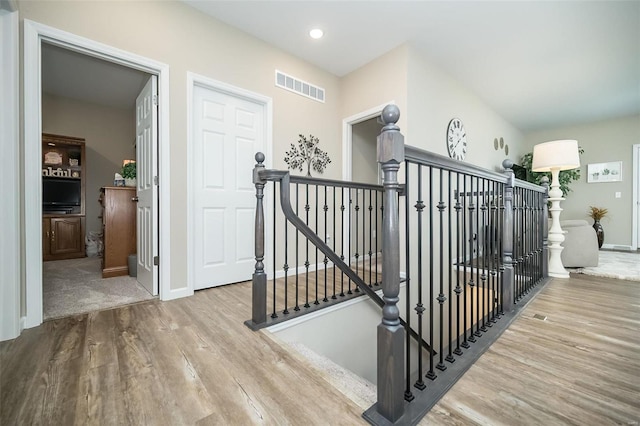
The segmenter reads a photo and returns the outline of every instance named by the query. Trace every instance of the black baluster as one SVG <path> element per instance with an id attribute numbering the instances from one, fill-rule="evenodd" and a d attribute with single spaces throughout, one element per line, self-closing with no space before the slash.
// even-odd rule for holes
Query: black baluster
<path id="1" fill-rule="evenodd" d="M 486 306 L 488 301 L 487 268 L 487 257 L 488 253 L 487 236 L 487 215 L 488 211 L 487 200 L 487 183 L 486 179 L 482 179 L 482 204 L 481 208 L 482 214 L 482 251 L 483 249 L 482 258 L 482 270 L 481 274 L 482 290 L 482 324 L 481 331 L 486 332 L 487 330 L 485 318 L 486 318 Z"/>
<path id="2" fill-rule="evenodd" d="M 274 184 L 273 199 L 273 296 L 272 311 L 271 318 L 277 318 L 278 316 L 276 312 L 276 234 L 276 205 L 277 207 L 276 199 L 277 185 Z"/>
<path id="3" fill-rule="evenodd" d="M 418 259 L 418 302 L 415 309 L 418 316 L 418 331 L 419 337 L 418 341 L 421 342 L 423 338 L 423 322 L 422 317 L 425 310 L 423 305 L 422 290 L 423 285 L 422 274 L 422 241 L 423 237 L 422 228 L 422 214 L 425 206 L 422 200 L 422 166 L 418 163 L 418 198 L 415 207 L 417 211 L 418 237 L 417 257 Z M 418 355 L 418 378 L 414 386 L 423 391 L 426 387 L 422 379 L 423 375 L 422 351 L 423 351 L 422 345 L 419 344 Z"/>
<path id="4" fill-rule="evenodd" d="M 451 171 L 448 171 L 448 206 L 447 215 L 448 237 L 448 261 L 447 265 L 448 287 L 448 298 L 449 302 L 448 317 L 448 354 L 445 360 L 451 363 L 456 362 L 452 352 L 453 340 L 453 318 L 452 311 L 453 313 L 452 294 L 453 288 L 452 267 L 453 269 L 452 240 L 452 192 L 453 192 Z"/>
<path id="5" fill-rule="evenodd" d="M 375 237 L 376 243 L 376 283 L 374 284 L 379 285 L 380 278 L 379 280 L 379 278 L 378 259 L 380 251 L 378 249 L 378 218 L 379 214 L 378 205 L 378 199 L 379 191 L 376 191 L 375 204 L 375 209 L 376 213 L 375 217 L 376 233 L 376 239 Z"/>
<path id="6" fill-rule="evenodd" d="M 475 209 L 474 196 L 474 177 L 470 175 L 470 195 L 469 193 L 470 203 L 468 208 L 469 212 L 469 227 L 470 235 L 470 272 L 469 276 L 470 298 L 469 302 L 470 308 L 470 327 L 468 341 L 474 343 L 476 340 L 473 333 L 474 323 L 474 289 L 475 285 L 474 276 L 474 264 L 478 261 L 474 262 L 474 238 L 477 238 L 473 225 L 474 221 L 474 213 Z"/>
<path id="7" fill-rule="evenodd" d="M 327 214 L 328 210 L 327 197 L 327 187 L 325 184 L 324 189 L 324 200 L 325 202 L 323 207 L 324 213 L 324 233 L 326 239 L 327 231 Z M 324 296 L 323 301 L 328 303 L 327 292 L 327 271 L 328 259 L 326 255 L 324 255 L 323 263 L 324 265 Z"/>
<path id="8" fill-rule="evenodd" d="M 429 344 L 433 349 L 434 343 L 433 333 L 434 329 L 434 308 L 433 310 L 434 292 L 433 265 L 434 252 L 433 241 L 433 218 L 434 214 L 433 209 L 433 167 L 429 165 L 429 211 L 428 209 L 429 215 L 429 314 L 430 318 L 429 323 Z M 428 379 L 433 380 L 437 377 L 434 371 L 434 357 L 432 349 L 429 353 L 429 370 L 426 375 Z"/>
<path id="9" fill-rule="evenodd" d="M 304 308 L 310 308 L 309 299 L 309 268 L 310 264 L 309 259 L 309 241 L 307 237 L 306 240 L 305 265 L 305 303 Z M 310 208 L 309 201 L 309 185 L 305 184 L 306 193 L 305 204 L 305 223 L 308 227 L 309 223 L 309 212 Z"/>
<path id="10" fill-rule="evenodd" d="M 359 216 L 358 214 L 360 209 L 359 202 L 359 198 L 358 196 L 359 190 L 355 188 L 355 272 L 359 277 Z M 359 289 L 356 285 L 355 292 L 359 292 Z"/>
<path id="11" fill-rule="evenodd" d="M 474 334 L 477 338 L 482 336 L 480 329 L 481 322 L 480 321 L 480 307 L 481 303 L 480 284 L 481 286 L 480 277 L 481 262 L 480 255 L 480 236 L 481 230 L 480 226 L 481 206 L 481 191 L 480 178 L 476 177 L 476 203 L 477 209 L 476 213 L 475 240 L 475 257 L 476 261 L 475 263 L 476 305 L 476 319 L 475 317 L 476 330 Z"/>
<path id="12" fill-rule="evenodd" d="M 443 169 L 440 169 L 439 174 L 439 201 L 437 206 L 439 213 L 439 285 L 439 293 L 437 298 L 439 305 L 439 316 L 440 320 L 439 329 L 439 361 L 436 368 L 442 371 L 446 370 L 447 367 L 444 363 L 444 326 L 444 302 L 447 300 L 444 294 L 444 261 L 443 263 L 444 253 L 443 243 L 444 241 L 444 229 L 443 217 L 446 206 L 443 200 L 443 178 L 444 180 Z M 433 257 L 433 252 L 431 252 L 431 257 Z"/>
<path id="13" fill-rule="evenodd" d="M 504 302 L 503 297 L 504 275 L 505 271 L 503 241 L 502 235 L 505 231 L 504 227 L 505 211 L 505 197 L 506 189 L 504 184 L 499 183 L 499 193 L 501 196 L 501 201 L 499 206 L 498 221 L 498 235 L 499 237 L 497 242 L 498 246 L 498 261 L 499 267 L 497 296 L 498 298 L 497 317 L 501 318 L 503 311 Z"/>
<path id="14" fill-rule="evenodd" d="M 345 233 L 344 222 L 344 215 L 345 207 L 344 202 L 345 198 L 344 187 L 341 187 L 341 208 L 340 206 L 341 213 L 341 254 L 340 259 L 344 262 L 345 259 L 344 254 L 344 237 Z M 345 296 L 344 289 L 344 272 L 341 271 L 341 291 L 340 296 L 343 297 Z"/>
<path id="15" fill-rule="evenodd" d="M 319 255 L 318 257 L 319 250 L 317 246 L 315 246 L 315 296 L 314 305 L 319 305 L 318 292 L 318 279 L 319 259 Z M 319 185 L 315 184 L 315 231 L 316 235 L 319 235 L 319 224 L 318 215 L 319 197 L 318 193 L 319 189 Z"/>
<path id="16" fill-rule="evenodd" d="M 296 267 L 295 274 L 296 272 L 295 285 L 295 304 L 294 311 L 300 311 L 299 300 L 299 231 L 296 227 L 296 241 L 295 245 L 296 261 Z M 298 216 L 299 206 L 299 185 L 297 182 L 295 185 L 296 203 L 295 210 L 296 216 Z"/>
<path id="17" fill-rule="evenodd" d="M 284 272 L 284 307 L 283 314 L 289 314 L 288 305 L 288 271 L 289 267 L 288 262 L 288 221 L 285 216 L 284 223 L 284 239 L 285 243 L 284 258 L 284 264 L 283 268 Z"/>
<path id="18" fill-rule="evenodd" d="M 372 204 L 372 191 L 373 190 L 369 189 L 369 204 L 368 208 L 369 214 L 369 249 L 368 253 L 369 257 L 369 287 L 372 287 L 372 254 L 373 256 L 372 248 L 373 230 L 372 213 L 373 209 Z"/>
<path id="19" fill-rule="evenodd" d="M 468 297 L 467 280 L 467 256 L 469 245 L 468 237 L 471 232 L 469 225 L 470 221 L 467 221 L 467 211 L 472 204 L 468 207 L 467 207 L 470 197 L 468 201 L 467 186 L 468 176 L 463 174 L 463 198 L 462 196 L 463 203 L 461 212 L 462 212 L 463 234 L 462 236 L 463 248 L 462 252 L 463 260 L 462 265 L 463 263 L 463 295 L 463 341 L 461 347 L 466 349 L 470 347 L 467 337 L 467 317 L 468 307 L 467 301 Z M 467 231 L 469 228 L 469 234 Z"/>
<path id="20" fill-rule="evenodd" d="M 348 264 L 351 268 L 351 263 L 352 255 L 351 257 L 352 245 L 352 239 L 351 239 L 353 231 L 352 224 L 352 215 L 353 217 L 352 208 L 353 203 L 352 194 L 352 189 L 349 189 L 349 213 L 348 217 L 349 223 L 348 221 L 349 226 L 348 243 Z M 348 290 L 347 294 L 351 295 L 353 293 L 351 289 L 351 280 L 349 277 L 348 284 Z"/>
<path id="21" fill-rule="evenodd" d="M 406 386 L 404 394 L 405 401 L 411 402 L 414 398 L 411 389 L 411 336 L 410 332 L 411 328 L 410 324 L 411 316 L 410 289 L 410 244 L 408 236 L 410 235 L 410 207 L 409 174 L 410 162 L 405 162 L 405 252 L 405 270 L 406 274 L 405 289 L 405 354 L 405 362 Z M 376 192 L 376 231 L 377 229 L 377 190 Z M 376 282 L 377 280 L 377 249 L 376 251 Z"/>
<path id="22" fill-rule="evenodd" d="M 460 259 L 461 255 L 460 244 L 461 237 L 464 242 L 463 231 L 461 233 L 461 213 L 462 205 L 460 201 L 461 196 L 460 187 L 460 173 L 456 173 L 456 202 L 455 206 L 456 214 L 456 286 L 455 290 L 456 298 L 456 347 L 453 353 L 459 356 L 463 354 L 461 347 L 460 336 L 462 332 L 461 329 L 461 323 L 460 298 L 462 291 L 460 284 L 461 279 L 460 274 Z M 462 316 L 466 317 L 466 312 L 462 312 Z"/>
<path id="23" fill-rule="evenodd" d="M 491 300 L 491 322 L 496 323 L 497 299 L 497 272 L 499 255 L 497 241 L 498 235 L 500 235 L 498 232 L 498 204 L 499 200 L 498 195 L 498 182 L 492 181 L 492 187 L 491 220 L 490 228 L 491 230 L 491 266 L 490 264 L 491 272 L 492 291 Z"/>
<path id="24" fill-rule="evenodd" d="M 336 215 L 335 217 L 336 211 L 336 188 L 334 185 L 333 190 L 333 205 L 332 212 L 333 234 L 333 251 L 337 253 L 336 250 Z M 332 267 L 333 273 L 333 286 L 332 299 L 336 300 L 336 267 L 334 262 Z"/>

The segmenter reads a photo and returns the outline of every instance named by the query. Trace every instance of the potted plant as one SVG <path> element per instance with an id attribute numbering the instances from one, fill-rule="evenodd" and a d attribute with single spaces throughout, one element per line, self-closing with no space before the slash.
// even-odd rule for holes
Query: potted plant
<path id="1" fill-rule="evenodd" d="M 522 169 L 516 175 L 517 178 L 539 185 L 543 176 L 547 176 L 547 177 L 551 183 L 551 172 L 533 172 L 532 169 L 533 153 L 529 152 L 521 158 L 521 165 Z M 580 179 L 580 168 L 569 170 L 561 170 L 558 177 L 559 184 L 564 198 L 571 190 L 569 186 L 572 182 Z M 579 153 L 584 154 L 584 149 L 579 148 Z"/>
<path id="2" fill-rule="evenodd" d="M 603 244 L 604 238 L 604 233 L 601 223 L 600 225 L 600 220 L 608 214 L 608 209 L 591 206 L 590 205 L 588 214 L 594 221 L 593 227 L 597 234 L 598 244 L 599 248 L 601 248 Z"/>
<path id="3" fill-rule="evenodd" d="M 122 170 L 122 176 L 125 180 L 125 186 L 134 187 L 136 186 L 136 164 L 134 160 L 123 165 Z"/>

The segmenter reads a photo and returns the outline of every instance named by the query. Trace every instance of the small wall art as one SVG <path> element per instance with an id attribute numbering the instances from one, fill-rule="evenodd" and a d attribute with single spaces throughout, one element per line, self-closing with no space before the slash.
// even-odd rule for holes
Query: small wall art
<path id="1" fill-rule="evenodd" d="M 588 164 L 587 169 L 587 183 L 616 182 L 622 181 L 622 161 L 618 161 L 616 162 L 596 163 Z"/>

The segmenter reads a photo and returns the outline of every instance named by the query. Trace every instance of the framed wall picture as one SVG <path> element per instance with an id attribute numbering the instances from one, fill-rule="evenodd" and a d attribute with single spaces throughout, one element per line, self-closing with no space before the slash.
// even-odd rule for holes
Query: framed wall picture
<path id="1" fill-rule="evenodd" d="M 595 163 L 587 165 L 587 183 L 616 182 L 622 181 L 622 161 L 616 161 L 618 162 Z"/>

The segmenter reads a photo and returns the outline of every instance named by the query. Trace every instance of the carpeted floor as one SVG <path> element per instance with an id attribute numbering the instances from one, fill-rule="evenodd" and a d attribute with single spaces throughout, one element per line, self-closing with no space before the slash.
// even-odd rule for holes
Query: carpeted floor
<path id="1" fill-rule="evenodd" d="M 74 315 L 97 310 L 102 310 L 155 298 L 138 283 L 135 278 L 125 276 L 102 279 L 101 272 L 101 259 L 97 257 L 85 257 L 87 258 L 43 262 L 43 298 L 44 310 L 43 315 L 45 320 Z"/>
<path id="2" fill-rule="evenodd" d="M 573 268 L 568 268 L 569 272 L 574 273 L 578 273 L 595 276 L 614 278 L 635 281 L 640 281 L 640 252 L 626 252 L 602 251 L 599 252 L 599 263 L 597 267 Z"/>

